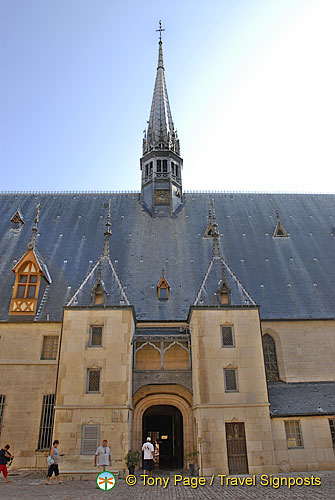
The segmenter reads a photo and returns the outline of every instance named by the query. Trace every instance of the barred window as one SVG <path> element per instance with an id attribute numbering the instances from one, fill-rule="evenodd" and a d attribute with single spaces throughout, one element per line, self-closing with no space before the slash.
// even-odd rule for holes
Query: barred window
<path id="1" fill-rule="evenodd" d="M 265 366 L 266 374 L 267 381 L 272 382 L 279 381 L 279 373 L 277 361 L 276 348 L 275 343 L 273 339 L 268 333 L 263 336 L 263 350 Z"/>
<path id="2" fill-rule="evenodd" d="M 44 336 L 43 339 L 43 344 L 41 358 L 43 360 L 49 359 L 54 361 L 57 357 L 58 347 L 58 336 Z"/>
<path id="3" fill-rule="evenodd" d="M 285 426 L 287 445 L 288 448 L 303 448 L 303 445 L 301 432 L 300 421 L 298 420 L 288 420 L 290 421 L 285 421 Z"/>
<path id="4" fill-rule="evenodd" d="M 222 347 L 233 347 L 235 346 L 234 342 L 234 338 L 233 327 L 231 326 L 221 326 L 222 343 Z"/>
<path id="5" fill-rule="evenodd" d="M 5 395 L 0 394 L 0 436 L 1 434 L 2 427 L 3 425 L 3 421 L 5 405 Z"/>
<path id="6" fill-rule="evenodd" d="M 335 419 L 329 419 L 329 422 L 331 435 L 333 447 L 335 448 Z"/>
<path id="7" fill-rule="evenodd" d="M 237 370 L 235 369 L 224 369 L 225 392 L 238 392 L 237 379 Z"/>
<path id="8" fill-rule="evenodd" d="M 90 340 L 89 345 L 92 346 L 102 346 L 102 332 L 103 328 L 100 326 L 92 326 L 90 329 Z"/>
<path id="9" fill-rule="evenodd" d="M 99 442 L 99 425 L 82 425 L 82 432 L 81 455 L 94 455 L 97 449 Z"/>
<path id="10" fill-rule="evenodd" d="M 39 434 L 38 444 L 37 448 L 39 451 L 46 450 L 50 449 L 52 441 L 52 437 L 54 416 L 55 394 L 49 394 L 44 396 L 43 397 L 43 401 L 41 415 Z"/>
<path id="11" fill-rule="evenodd" d="M 87 376 L 87 391 L 88 393 L 92 393 L 92 392 L 96 393 L 100 392 L 100 373 L 101 373 L 100 369 L 88 369 Z"/>

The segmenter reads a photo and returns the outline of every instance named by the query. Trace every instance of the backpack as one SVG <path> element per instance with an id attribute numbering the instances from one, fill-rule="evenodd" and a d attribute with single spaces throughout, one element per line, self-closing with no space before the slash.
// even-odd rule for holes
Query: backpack
<path id="1" fill-rule="evenodd" d="M 53 458 L 52 458 L 50 454 L 47 458 L 47 462 L 48 466 L 50 466 L 54 464 L 55 462 Z"/>

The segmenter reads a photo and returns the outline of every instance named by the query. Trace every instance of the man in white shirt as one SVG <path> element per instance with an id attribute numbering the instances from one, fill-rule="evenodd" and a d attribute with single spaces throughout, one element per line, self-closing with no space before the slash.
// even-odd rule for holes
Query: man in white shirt
<path id="1" fill-rule="evenodd" d="M 94 459 L 94 466 L 97 467 L 95 466 L 101 467 L 101 472 L 105 471 L 107 466 L 111 466 L 111 452 L 110 448 L 107 444 L 107 440 L 103 440 L 102 445 L 97 448 Z"/>
<path id="2" fill-rule="evenodd" d="M 151 438 L 147 436 L 147 441 L 143 444 L 142 449 L 144 453 L 144 474 L 146 474 L 146 471 L 149 471 L 151 477 L 152 475 L 152 471 L 154 467 L 155 456 L 154 455 L 154 447 L 151 442 Z"/>

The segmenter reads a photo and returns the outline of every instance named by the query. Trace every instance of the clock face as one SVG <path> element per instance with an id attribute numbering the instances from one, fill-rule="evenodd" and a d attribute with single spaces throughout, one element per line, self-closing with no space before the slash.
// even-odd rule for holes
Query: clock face
<path id="1" fill-rule="evenodd" d="M 169 204 L 170 202 L 170 191 L 168 190 L 156 190 L 155 193 L 155 203 L 158 204 Z"/>

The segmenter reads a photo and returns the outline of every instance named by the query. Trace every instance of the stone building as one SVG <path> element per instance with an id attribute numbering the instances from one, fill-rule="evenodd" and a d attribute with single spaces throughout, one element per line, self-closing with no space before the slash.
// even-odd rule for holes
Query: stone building
<path id="1" fill-rule="evenodd" d="M 207 192 L 184 194 L 182 182 L 183 161 L 167 95 L 161 38 L 152 106 L 140 162 L 142 184 L 140 193 L 40 193 L 0 193 L 0 265 L 1 273 L 0 304 L 0 421 L 1 443 L 10 442 L 18 467 L 44 467 L 52 438 L 59 438 L 63 456 L 62 467 L 70 471 L 92 469 L 92 454 L 103 437 L 112 445 L 113 469 L 125 470 L 124 457 L 129 449 L 138 449 L 148 434 L 160 444 L 159 466 L 179 468 L 197 460 L 201 474 L 292 471 L 334 468 L 335 380 L 335 195 Z"/>

